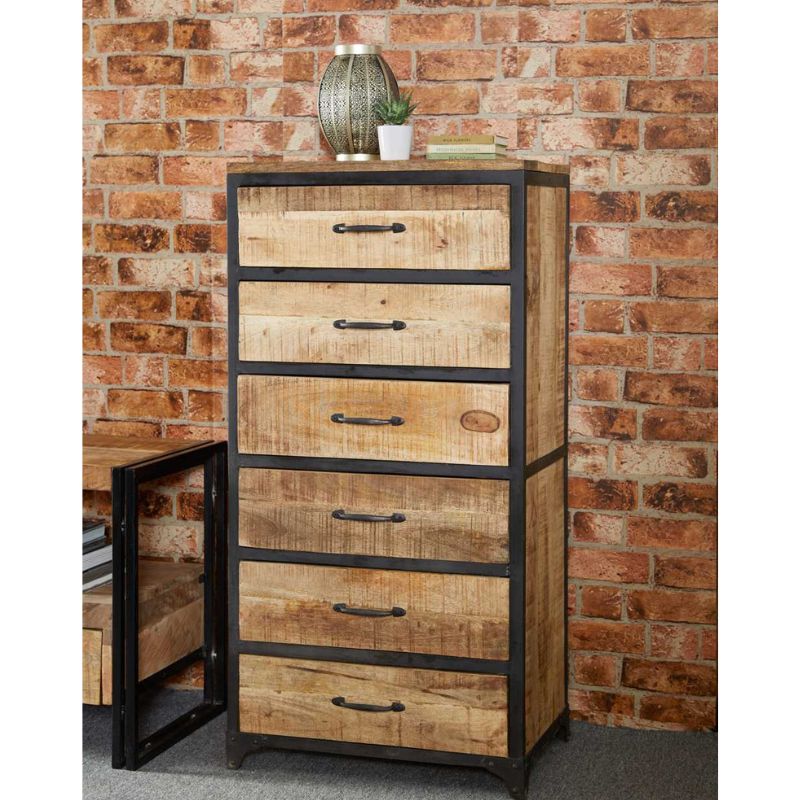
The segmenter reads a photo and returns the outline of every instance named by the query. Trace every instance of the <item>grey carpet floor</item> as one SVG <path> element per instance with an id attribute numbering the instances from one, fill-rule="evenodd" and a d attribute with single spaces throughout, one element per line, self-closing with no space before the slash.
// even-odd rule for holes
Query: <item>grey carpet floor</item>
<path id="1" fill-rule="evenodd" d="M 509 797 L 501 781 L 483 770 L 413 764 L 269 750 L 246 757 L 240 770 L 226 770 L 224 752 L 225 718 L 223 714 L 136 772 L 110 769 L 111 709 L 84 706 L 84 800 L 360 800 L 502 800 Z M 605 728 L 573 721 L 571 741 L 552 740 L 534 760 L 528 797 L 538 800 L 711 800 L 716 797 L 717 735 Z M 185 703 L 185 699 L 166 700 L 167 711 Z"/>

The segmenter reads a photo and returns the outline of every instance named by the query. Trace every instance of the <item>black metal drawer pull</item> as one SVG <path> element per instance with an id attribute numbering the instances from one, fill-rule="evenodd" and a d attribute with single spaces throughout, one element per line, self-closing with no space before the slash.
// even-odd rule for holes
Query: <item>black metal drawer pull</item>
<path id="1" fill-rule="evenodd" d="M 404 330 L 407 326 L 405 322 L 400 320 L 394 320 L 387 323 L 366 321 L 348 321 L 344 319 L 340 319 L 333 322 L 333 327 L 340 330 L 351 329 L 374 330 L 383 329 L 400 330 Z"/>
<path id="2" fill-rule="evenodd" d="M 331 607 L 335 612 L 352 615 L 367 617 L 401 617 L 406 615 L 406 610 L 400 607 L 393 607 L 390 609 L 377 609 L 348 607 L 346 603 L 336 603 Z"/>
<path id="3" fill-rule="evenodd" d="M 387 232 L 400 233 L 405 232 L 406 226 L 401 223 L 393 223 L 389 225 L 360 224 L 350 225 L 343 223 L 339 223 L 332 226 L 333 233 L 341 234 L 349 232 L 359 233 L 366 232 Z"/>
<path id="4" fill-rule="evenodd" d="M 333 697 L 331 701 L 335 706 L 359 711 L 372 712 L 401 712 L 405 710 L 404 704 L 399 702 L 393 702 L 387 706 L 381 706 L 372 704 L 368 704 L 347 702 L 344 697 Z"/>
<path id="5" fill-rule="evenodd" d="M 343 508 L 332 511 L 331 516 L 335 519 L 349 521 L 372 522 L 384 522 L 399 523 L 407 521 L 405 515 L 398 513 L 393 513 L 390 515 L 379 515 L 352 513 L 347 513 Z"/>
<path id="6" fill-rule="evenodd" d="M 403 425 L 405 420 L 401 417 L 393 415 L 390 419 L 374 418 L 348 417 L 341 413 L 333 413 L 330 418 L 332 422 L 345 424 L 364 425 L 387 425 L 398 426 Z"/>

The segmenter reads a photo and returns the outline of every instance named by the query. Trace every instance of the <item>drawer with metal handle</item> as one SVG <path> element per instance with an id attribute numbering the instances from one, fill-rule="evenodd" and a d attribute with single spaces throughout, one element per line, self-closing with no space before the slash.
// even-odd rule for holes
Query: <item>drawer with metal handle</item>
<path id="1" fill-rule="evenodd" d="M 508 658 L 508 579 L 499 577 L 368 569 L 268 562 L 241 561 L 240 566 L 239 636 L 243 640 L 291 644 L 424 653 L 479 659 L 504 660 Z"/>
<path id="2" fill-rule="evenodd" d="M 502 756 L 507 753 L 507 677 L 496 675 L 247 655 L 239 657 L 239 710 L 241 731 L 254 733 Z"/>
<path id="3" fill-rule="evenodd" d="M 262 282 L 244 281 L 239 285 L 239 359 L 246 361 L 450 367 L 509 369 L 510 364 L 510 287 L 473 285 Z"/>

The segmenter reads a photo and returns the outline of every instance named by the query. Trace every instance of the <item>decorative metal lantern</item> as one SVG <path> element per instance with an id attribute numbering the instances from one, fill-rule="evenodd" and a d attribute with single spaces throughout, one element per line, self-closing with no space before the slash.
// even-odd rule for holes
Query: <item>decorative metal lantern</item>
<path id="1" fill-rule="evenodd" d="M 398 94 L 397 82 L 391 70 L 380 54 L 381 48 L 375 45 L 352 44 L 335 46 L 335 55 L 325 71 L 320 84 L 318 99 L 318 112 L 323 134 L 339 160 L 365 161 L 379 159 L 379 148 L 376 126 L 381 122 L 375 115 L 374 105 Z"/>

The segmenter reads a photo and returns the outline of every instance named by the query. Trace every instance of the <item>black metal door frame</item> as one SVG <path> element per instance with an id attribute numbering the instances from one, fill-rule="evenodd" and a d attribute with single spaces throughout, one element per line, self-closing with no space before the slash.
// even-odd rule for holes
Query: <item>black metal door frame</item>
<path id="1" fill-rule="evenodd" d="M 227 452 L 225 443 L 206 442 L 178 452 L 112 468 L 112 544 L 113 566 L 112 601 L 112 768 L 136 770 L 226 709 L 226 542 Z M 138 680 L 139 641 L 138 632 L 138 497 L 140 484 L 200 466 L 204 468 L 204 561 L 201 579 L 204 586 L 204 646 L 143 680 Z M 201 658 L 204 662 L 204 686 L 202 702 L 141 740 L 139 736 L 139 698 L 141 693 Z"/>

